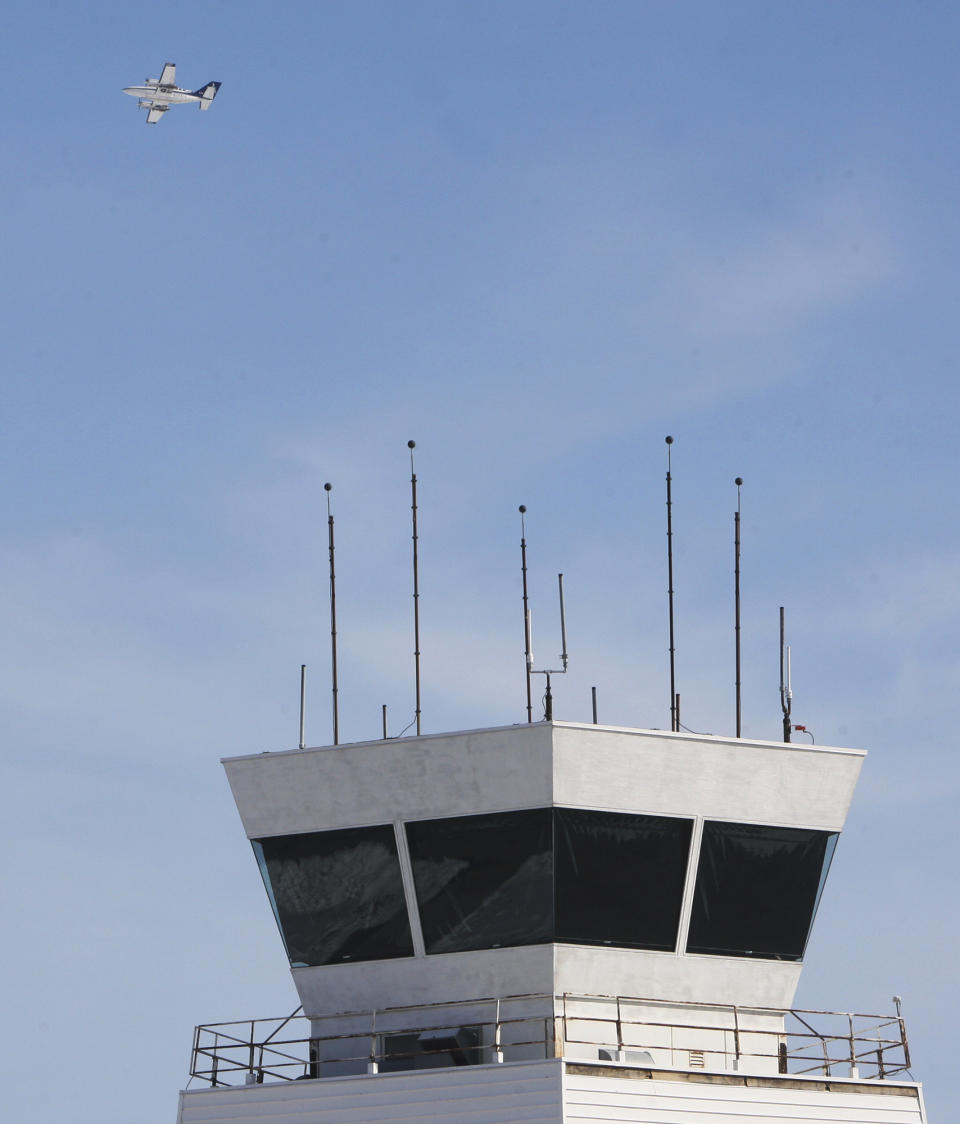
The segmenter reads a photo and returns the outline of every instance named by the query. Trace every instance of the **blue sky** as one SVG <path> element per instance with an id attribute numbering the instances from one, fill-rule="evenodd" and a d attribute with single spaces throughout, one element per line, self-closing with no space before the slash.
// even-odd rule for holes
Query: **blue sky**
<path id="1" fill-rule="evenodd" d="M 932 1119 L 947 1119 L 957 973 L 955 700 L 958 676 L 957 365 L 957 11 L 944 3 L 660 3 L 464 2 L 72 4 L 42 0 L 6 12 L 0 233 L 4 481 L 0 524 L 3 774 L 12 862 L 7 865 L 3 1050 L 12 1119 L 130 1124 L 173 1121 L 194 1023 L 287 1013 L 296 1005 L 279 941 L 217 759 L 296 744 L 299 664 L 310 667 L 308 742 L 329 740 L 324 480 L 333 481 L 338 547 L 343 739 L 377 737 L 383 702 L 396 733 L 413 715 L 407 439 L 418 441 L 425 731 L 514 722 L 524 718 L 517 504 L 526 503 L 537 652 L 556 648 L 555 574 L 565 571 L 572 672 L 556 689 L 557 717 L 586 721 L 596 684 L 602 721 L 645 727 L 668 725 L 663 436 L 674 435 L 678 680 L 686 726 L 727 735 L 733 731 L 732 530 L 736 475 L 743 476 L 744 734 L 777 738 L 777 607 L 786 605 L 798 720 L 822 742 L 871 750 L 808 953 L 799 1006 L 886 1012 L 900 993 Z M 176 108 L 154 129 L 122 91 L 172 59 L 182 85 L 224 82 L 211 113 Z"/>

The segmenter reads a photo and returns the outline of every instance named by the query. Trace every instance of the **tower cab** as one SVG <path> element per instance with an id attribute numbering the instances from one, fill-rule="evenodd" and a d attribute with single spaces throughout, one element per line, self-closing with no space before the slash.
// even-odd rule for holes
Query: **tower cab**
<path id="1" fill-rule="evenodd" d="M 558 722 L 543 723 L 227 758 L 224 764 L 303 1008 L 290 1017 L 197 1027 L 191 1075 L 201 1084 L 181 1094 L 179 1122 L 308 1120 L 315 1124 L 373 1121 L 699 1121 L 816 1119 L 908 1124 L 925 1120 L 920 1088 L 908 1074 L 909 1056 L 901 1014 L 873 1017 L 797 1011 L 792 1007 L 814 918 L 865 754 L 855 750 Z"/>

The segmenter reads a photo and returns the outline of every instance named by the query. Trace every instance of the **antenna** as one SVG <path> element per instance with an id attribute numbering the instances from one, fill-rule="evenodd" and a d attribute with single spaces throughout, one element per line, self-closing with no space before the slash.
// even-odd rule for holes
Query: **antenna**
<path id="1" fill-rule="evenodd" d="M 562 645 L 562 650 L 560 657 L 562 669 L 543 669 L 537 670 L 532 667 L 533 658 L 530 652 L 528 667 L 530 674 L 543 674 L 546 680 L 545 695 L 544 701 L 545 705 L 544 719 L 552 722 L 553 715 L 551 681 L 551 675 L 566 674 L 568 669 L 568 656 L 566 642 L 565 613 L 564 602 L 563 575 L 561 572 L 558 576 L 558 583 Z"/>
<path id="2" fill-rule="evenodd" d="M 670 695 L 671 731 L 679 731 L 679 710 L 676 689 L 674 609 L 672 527 L 671 448 L 674 438 L 668 435 L 665 439 L 668 455 L 666 482 L 668 569 L 669 654 L 670 658 Z"/>
<path id="3" fill-rule="evenodd" d="M 305 749 L 305 701 L 306 679 L 306 664 L 301 664 L 300 689 L 300 720 L 299 749 Z"/>
<path id="4" fill-rule="evenodd" d="M 328 482 L 323 485 L 326 493 L 328 517 L 329 578 L 330 598 L 331 644 L 332 698 L 333 743 L 336 746 L 339 742 L 338 690 L 337 640 L 336 615 L 334 518 L 332 514 L 331 499 L 332 484 Z"/>
<path id="5" fill-rule="evenodd" d="M 596 686 L 591 687 L 592 707 L 592 720 L 594 725 L 598 724 L 597 695 L 597 690 Z"/>
<path id="6" fill-rule="evenodd" d="M 407 444 L 410 451 L 412 511 L 413 574 L 414 627 L 415 687 L 416 699 L 415 716 L 417 736 L 421 735 L 421 697 L 419 595 L 418 563 L 417 496 L 417 479 L 414 469 L 414 455 L 415 441 L 409 440 Z"/>
<path id="7" fill-rule="evenodd" d="M 735 683 L 736 705 L 736 737 L 740 739 L 742 726 L 741 718 L 741 580 L 740 560 L 741 556 L 741 499 L 740 490 L 743 483 L 742 477 L 737 476 L 735 480 L 737 491 L 737 508 L 734 519 L 735 527 L 735 662 L 736 666 Z"/>
<path id="8" fill-rule="evenodd" d="M 781 606 L 779 611 L 780 617 L 780 698 L 783 717 L 783 739 L 785 743 L 791 742 L 791 718 L 792 696 L 789 647 L 785 647 L 785 608 Z M 785 652 L 786 654 L 786 681 L 784 675 L 784 668 Z"/>
<path id="9" fill-rule="evenodd" d="M 532 723 L 532 706 L 531 673 L 533 661 L 530 611 L 528 605 L 528 593 L 525 530 L 525 514 L 527 510 L 526 506 L 521 504 L 518 509 L 521 516 L 521 550 L 522 592 L 525 644 L 525 665 L 527 722 Z"/>
<path id="10" fill-rule="evenodd" d="M 565 623 L 564 593 L 563 586 L 563 573 L 558 573 L 558 585 L 561 629 L 562 651 L 560 655 L 563 667 L 563 672 L 567 671 L 568 662 L 567 643 Z"/>

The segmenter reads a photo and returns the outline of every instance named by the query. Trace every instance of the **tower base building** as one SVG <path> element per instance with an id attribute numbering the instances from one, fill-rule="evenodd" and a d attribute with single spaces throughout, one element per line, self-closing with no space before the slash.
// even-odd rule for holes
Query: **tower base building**
<path id="1" fill-rule="evenodd" d="M 807 941 L 864 756 L 857 750 L 556 722 L 229 758 L 223 762 L 273 910 L 302 1006 L 291 1016 L 196 1028 L 189 1088 L 180 1094 L 178 1124 L 353 1124 L 400 1121 L 501 1124 L 603 1121 L 661 1124 L 803 1121 L 860 1124 L 925 1124 L 921 1087 L 909 1076 L 910 1053 L 900 1010 L 886 1017 L 793 1008 Z"/>

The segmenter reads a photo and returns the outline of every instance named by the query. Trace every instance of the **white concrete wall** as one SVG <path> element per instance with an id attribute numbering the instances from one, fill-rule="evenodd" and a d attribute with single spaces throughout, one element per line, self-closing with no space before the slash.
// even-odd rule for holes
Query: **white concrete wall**
<path id="1" fill-rule="evenodd" d="M 433 955 L 424 958 L 348 963 L 292 970 L 294 980 L 307 1016 L 380 1007 L 454 1002 L 467 999 L 538 993 L 553 994 L 554 962 L 553 945 L 541 945 Z"/>
<path id="2" fill-rule="evenodd" d="M 601 1047 L 615 1060 L 672 1069 L 698 1068 L 755 1075 L 779 1075 L 778 1049 L 784 1034 L 784 1015 L 740 1010 L 735 1014 L 729 1007 L 688 1006 L 594 997 L 565 997 L 556 1010 L 562 1017 L 563 1057 L 597 1063 Z M 637 1058 L 637 1051 L 646 1051 L 652 1060 Z M 616 1059 L 618 1046 L 628 1056 Z M 703 1054 L 703 1059 L 690 1060 L 693 1053 Z"/>
<path id="3" fill-rule="evenodd" d="M 247 835 L 255 837 L 461 815 L 550 805 L 552 800 L 552 727 L 541 723 L 446 735 L 436 735 L 223 759 L 224 765 Z"/>
<path id="4" fill-rule="evenodd" d="M 691 955 L 680 952 L 659 952 L 613 948 L 557 945 L 555 949 L 555 973 L 557 994 L 570 993 L 633 996 L 639 998 L 709 1004 L 735 1004 L 758 1007 L 786 1008 L 792 1005 L 803 963 L 744 958 Z"/>
<path id="5" fill-rule="evenodd" d="M 805 1088 L 790 1088 L 779 1084 L 772 1088 L 754 1088 L 725 1084 L 589 1076 L 566 1073 L 564 1077 L 564 1124 L 603 1121 L 607 1124 L 732 1124 L 736 1121 L 747 1121 L 751 1124 L 778 1124 L 785 1121 L 800 1124 L 925 1124 L 918 1088 L 906 1087 L 907 1096 L 857 1091 L 841 1092 L 818 1089 L 812 1083 Z"/>
<path id="6" fill-rule="evenodd" d="M 583 807 L 651 814 L 696 815 L 704 818 L 839 831 L 844 824 L 865 751 L 765 742 L 554 723 L 554 803 Z"/>
<path id="7" fill-rule="evenodd" d="M 631 730 L 567 723 L 535 723 L 486 730 L 228 758 L 223 761 L 247 835 L 254 837 L 561 804 L 614 811 L 689 816 L 837 830 L 842 827 L 863 759 L 864 751 Z"/>
<path id="8" fill-rule="evenodd" d="M 178 1124 L 388 1124 L 401 1121 L 410 1124 L 562 1124 L 561 1084 L 563 1067 L 559 1061 L 549 1061 L 365 1076 L 181 1093 Z"/>
<path id="9" fill-rule="evenodd" d="M 748 1087 L 736 1083 L 651 1079 L 640 1069 L 632 1077 L 570 1073 L 560 1060 L 279 1083 L 268 1085 L 181 1092 L 178 1124 L 522 1124 L 573 1124 L 602 1121 L 611 1124 L 780 1124 L 786 1120 L 795 1124 L 925 1124 L 918 1087 L 906 1085 L 874 1090 L 862 1084 L 827 1089 L 795 1079 L 768 1082 L 768 1087 Z"/>

